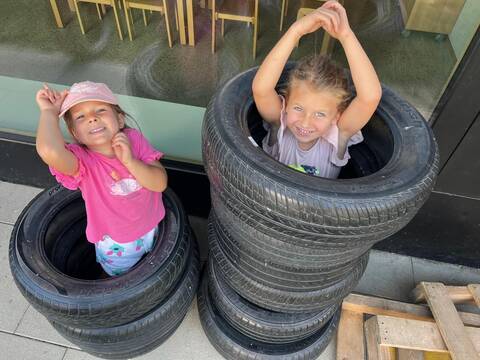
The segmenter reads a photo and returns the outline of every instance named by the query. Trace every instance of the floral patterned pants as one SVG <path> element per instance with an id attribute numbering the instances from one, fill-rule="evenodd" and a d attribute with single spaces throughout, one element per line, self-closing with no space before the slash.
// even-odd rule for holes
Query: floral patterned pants
<path id="1" fill-rule="evenodd" d="M 138 239 L 127 243 L 117 243 L 108 235 L 103 236 L 102 240 L 95 244 L 96 258 L 97 261 L 108 275 L 113 276 L 117 276 L 126 272 L 138 262 L 142 257 L 146 253 L 152 249 L 155 237 L 156 227 Z"/>

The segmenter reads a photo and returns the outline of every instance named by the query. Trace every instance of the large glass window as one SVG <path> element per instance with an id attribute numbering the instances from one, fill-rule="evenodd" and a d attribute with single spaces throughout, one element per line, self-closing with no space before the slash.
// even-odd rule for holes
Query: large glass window
<path id="1" fill-rule="evenodd" d="M 81 32 L 73 0 L 1 0 L 0 7 L 0 75 L 67 85 L 87 79 L 107 83 L 116 93 L 197 106 L 205 106 L 217 87 L 238 72 L 259 64 L 282 34 L 279 30 L 282 0 L 260 0 L 258 15 L 259 26 L 256 59 L 252 55 L 253 26 L 241 22 L 225 21 L 224 37 L 221 33 L 221 20 L 217 26 L 217 42 L 215 54 L 211 50 L 211 11 L 205 1 L 165 0 L 173 43 L 173 48 L 169 47 L 164 13 L 146 11 L 147 27 L 141 10 L 133 9 L 133 41 L 129 40 L 123 1 L 117 1 L 118 18 L 124 39 L 119 39 L 114 11 L 108 5 L 100 21 L 101 9 L 90 3 L 78 1 L 85 36 Z M 480 0 L 343 0 L 351 25 L 372 61 L 382 82 L 391 87 L 418 108 L 425 117 L 429 118 L 450 77 L 479 26 L 480 12 Z M 303 38 L 291 58 L 296 59 L 308 54 L 321 52 L 323 38 L 322 31 Z M 187 9 L 193 3 L 195 46 L 182 45 L 180 33 L 176 28 L 185 22 L 186 42 L 188 38 Z M 303 1 L 289 0 L 283 31 L 293 22 Z M 344 54 L 338 43 L 328 53 L 341 64 L 346 64 Z M 64 28 L 57 27 L 52 4 L 57 5 Z M 175 14 L 184 15 L 183 19 L 177 21 Z M 239 3 L 248 1 L 234 0 Z"/>

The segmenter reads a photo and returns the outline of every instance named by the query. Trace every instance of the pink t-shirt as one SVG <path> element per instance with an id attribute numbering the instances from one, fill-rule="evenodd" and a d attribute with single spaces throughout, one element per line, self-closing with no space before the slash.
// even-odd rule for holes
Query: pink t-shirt
<path id="1" fill-rule="evenodd" d="M 86 236 L 89 242 L 96 243 L 107 235 L 119 243 L 124 243 L 136 240 L 154 228 L 165 216 L 165 211 L 162 199 L 162 193 L 152 191 L 142 187 L 117 158 L 110 158 L 78 144 L 67 144 L 66 148 L 78 158 L 79 170 L 75 177 L 63 174 L 50 167 L 50 171 L 63 186 L 71 190 L 80 189 L 86 206 L 87 220 Z M 152 147 L 141 133 L 135 129 L 125 129 L 124 132 L 130 141 L 132 152 L 134 157 L 148 164 L 161 158 L 163 154 Z"/>
<path id="2" fill-rule="evenodd" d="M 287 114 L 285 110 L 285 99 L 282 97 L 283 106 L 280 119 L 281 124 L 277 134 L 277 140 L 273 145 L 269 145 L 271 133 L 270 124 L 264 122 L 266 129 L 270 131 L 263 140 L 262 147 L 267 153 L 282 163 L 306 173 L 327 178 L 337 178 L 340 172 L 342 166 L 346 165 L 350 157 L 348 150 L 348 146 L 363 142 L 363 137 L 360 131 L 352 136 L 349 140 L 347 146 L 343 159 L 339 159 L 338 154 L 338 144 L 339 130 L 336 125 L 332 125 L 326 133 L 321 137 L 317 141 L 309 150 L 303 150 L 298 146 L 298 142 L 290 130 L 286 127 L 286 120 Z"/>

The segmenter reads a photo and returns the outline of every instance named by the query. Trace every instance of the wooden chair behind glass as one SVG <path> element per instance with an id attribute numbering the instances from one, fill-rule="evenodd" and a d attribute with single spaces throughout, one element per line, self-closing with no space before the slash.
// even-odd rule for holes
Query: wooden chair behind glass
<path id="1" fill-rule="evenodd" d="M 133 38 L 132 34 L 133 32 L 133 18 L 132 14 L 131 9 L 141 9 L 143 14 L 144 23 L 147 27 L 147 21 L 146 10 L 159 12 L 164 15 L 167 35 L 169 47 L 172 47 L 172 39 L 170 26 L 169 19 L 169 12 L 168 5 L 166 0 L 123 0 L 126 20 L 127 20 L 127 27 L 130 39 L 132 42 Z"/>
<path id="2" fill-rule="evenodd" d="M 123 40 L 122 28 L 121 27 L 117 9 L 117 2 L 120 10 L 121 8 L 121 4 L 120 0 L 79 0 L 74 0 L 75 9 L 76 11 L 82 34 L 85 34 L 84 26 L 79 8 L 79 3 L 83 2 L 86 3 L 94 3 L 96 6 L 98 15 L 100 20 L 104 18 L 101 16 L 105 14 L 105 5 L 111 6 L 113 8 L 118 34 L 120 39 Z"/>
<path id="3" fill-rule="evenodd" d="M 222 37 L 224 34 L 224 28 L 225 20 L 229 20 L 246 22 L 249 24 L 253 24 L 253 58 L 256 58 L 256 47 L 258 28 L 258 12 L 259 0 L 214 0 L 212 3 L 212 53 L 215 53 L 216 29 L 216 20 L 222 19 L 221 31 Z"/>

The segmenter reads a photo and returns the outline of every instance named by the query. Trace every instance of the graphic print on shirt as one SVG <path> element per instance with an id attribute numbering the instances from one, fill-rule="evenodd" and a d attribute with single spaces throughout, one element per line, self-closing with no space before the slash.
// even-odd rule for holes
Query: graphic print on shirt
<path id="1" fill-rule="evenodd" d="M 313 175 L 320 176 L 320 172 L 315 166 L 301 165 L 290 164 L 289 167 L 293 169 L 309 175 Z"/>
<path id="2" fill-rule="evenodd" d="M 142 187 L 134 178 L 124 178 L 110 184 L 110 192 L 112 195 L 119 196 L 126 196 L 139 190 L 143 188 Z"/>

